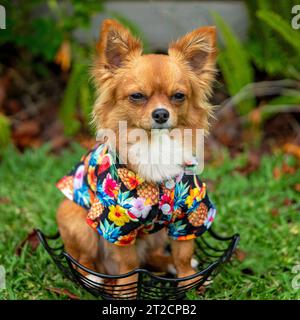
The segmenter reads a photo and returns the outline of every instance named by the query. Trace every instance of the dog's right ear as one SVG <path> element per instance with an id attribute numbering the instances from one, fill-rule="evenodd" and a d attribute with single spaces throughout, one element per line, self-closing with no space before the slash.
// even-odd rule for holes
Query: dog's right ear
<path id="1" fill-rule="evenodd" d="M 114 69 L 120 67 L 127 60 L 131 57 L 135 55 L 142 55 L 142 45 L 140 41 L 131 35 L 128 29 L 124 28 L 118 21 L 110 19 L 105 19 L 102 24 L 100 32 L 100 38 L 97 44 L 97 52 L 100 59 L 100 63 L 104 64 L 106 67 Z"/>

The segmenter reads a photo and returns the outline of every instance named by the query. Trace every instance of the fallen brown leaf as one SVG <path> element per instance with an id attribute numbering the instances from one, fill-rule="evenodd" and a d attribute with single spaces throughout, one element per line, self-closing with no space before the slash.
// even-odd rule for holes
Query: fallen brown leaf
<path id="1" fill-rule="evenodd" d="M 297 157 L 300 159 L 300 146 L 295 144 L 289 143 L 287 143 L 283 145 L 283 148 L 284 152 L 295 155 Z"/>
<path id="2" fill-rule="evenodd" d="M 40 126 L 38 122 L 34 120 L 26 120 L 28 121 L 24 121 L 17 125 L 14 129 L 14 138 L 17 139 L 26 136 L 34 137 L 38 135 L 40 131 Z"/>
<path id="3" fill-rule="evenodd" d="M 11 74 L 9 71 L 0 78 L 0 108 L 4 107 L 3 106 L 3 102 L 5 101 L 7 94 L 8 89 L 10 85 L 11 75 Z"/>
<path id="4" fill-rule="evenodd" d="M 31 247 L 32 251 L 35 251 L 39 245 L 40 242 L 38 237 L 37 232 L 36 230 L 32 230 L 21 243 L 17 246 L 15 251 L 16 255 L 20 256 L 24 247 L 27 242 L 30 247 Z"/>
<path id="5" fill-rule="evenodd" d="M 50 288 L 49 287 L 46 289 L 59 295 L 61 295 L 66 296 L 72 300 L 80 300 L 80 299 L 77 295 L 73 294 L 68 290 L 67 289 L 55 288 L 54 287 Z"/>
<path id="6" fill-rule="evenodd" d="M 294 174 L 296 171 L 295 167 L 289 166 L 288 164 L 284 163 L 283 163 L 282 167 L 282 171 L 287 174 Z"/>
<path id="7" fill-rule="evenodd" d="M 284 205 L 288 206 L 292 204 L 293 202 L 291 199 L 287 198 L 285 198 L 283 204 L 284 202 Z"/>
<path id="8" fill-rule="evenodd" d="M 2 204 L 7 205 L 5 204 L 10 204 L 11 203 L 11 199 L 10 199 L 7 197 L 0 197 L 0 206 Z"/>
<path id="9" fill-rule="evenodd" d="M 202 295 L 206 292 L 207 288 L 206 287 L 202 285 L 203 286 L 201 286 L 197 289 L 197 293 L 200 295 Z"/>
<path id="10" fill-rule="evenodd" d="M 276 180 L 279 180 L 281 177 L 281 172 L 280 168 L 276 167 L 273 169 L 273 175 Z"/>
<path id="11" fill-rule="evenodd" d="M 60 151 L 65 147 L 66 147 L 69 141 L 67 138 L 62 135 L 58 135 L 53 138 L 52 137 L 51 146 L 51 151 L 55 153 L 59 152 Z"/>
<path id="12" fill-rule="evenodd" d="M 39 147 L 42 143 L 42 141 L 40 135 L 39 137 L 41 129 L 39 122 L 35 120 L 25 120 L 27 121 L 23 121 L 16 126 L 15 127 L 13 131 L 13 139 L 16 145 L 21 148 L 30 147 Z"/>
<path id="13" fill-rule="evenodd" d="M 245 252 L 240 249 L 236 249 L 234 253 L 235 256 L 238 261 L 243 262 L 245 259 L 247 255 Z"/>
<path id="14" fill-rule="evenodd" d="M 63 41 L 55 57 L 55 61 L 61 68 L 64 72 L 68 71 L 70 69 L 71 61 L 71 48 L 70 43 L 68 40 L 64 40 L 66 41 Z"/>
<path id="15" fill-rule="evenodd" d="M 259 108 L 257 108 L 253 110 L 249 115 L 249 119 L 252 124 L 257 125 L 261 123 L 261 109 Z"/>
<path id="16" fill-rule="evenodd" d="M 275 217 L 279 216 L 279 209 L 278 208 L 274 208 L 271 210 L 271 214 L 274 218 Z"/>
<path id="17" fill-rule="evenodd" d="M 300 183 L 296 183 L 298 184 L 295 184 L 294 189 L 298 192 L 300 192 Z"/>

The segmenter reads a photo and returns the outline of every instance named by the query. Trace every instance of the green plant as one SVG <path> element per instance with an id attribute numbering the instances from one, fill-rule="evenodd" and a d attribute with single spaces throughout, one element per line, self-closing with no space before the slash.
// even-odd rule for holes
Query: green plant
<path id="1" fill-rule="evenodd" d="M 255 66 L 261 71 L 265 72 L 272 77 L 280 77 L 300 79 L 299 53 L 299 36 L 297 31 L 293 30 L 290 24 L 292 18 L 291 9 L 298 1 L 292 0 L 279 1 L 261 0 L 245 0 L 248 10 L 250 20 L 249 37 L 247 44 L 247 49 Z"/>
<path id="2" fill-rule="evenodd" d="M 44 1 L 40 0 L 21 1 L 19 0 L 4 0 L 3 4 L 6 9 L 7 13 L 6 29 L 1 31 L 0 45 L 13 44 L 16 48 L 26 50 L 33 58 L 38 57 L 48 62 L 52 62 L 61 44 L 64 39 L 73 39 L 73 31 L 78 28 L 89 27 L 90 18 L 94 13 L 103 11 L 103 0 L 89 0 L 84 2 L 76 0 L 69 0 L 65 1 L 51 0 Z"/>
<path id="3" fill-rule="evenodd" d="M 51 63 L 55 62 L 60 65 L 64 72 L 70 72 L 59 114 L 63 122 L 66 134 L 71 135 L 75 134 L 81 127 L 81 123 L 78 119 L 77 114 L 79 113 L 82 120 L 82 124 L 88 127 L 88 115 L 91 108 L 93 98 L 93 89 L 89 80 L 90 58 L 92 54 L 94 46 L 92 42 L 80 43 L 74 34 L 75 30 L 89 27 L 91 19 L 94 13 L 104 12 L 103 0 L 89 0 L 84 2 L 75 0 L 62 1 L 54 0 L 40 1 L 42 0 L 18 1 L 9 1 L 5 0 L 4 5 L 7 11 L 7 26 L 6 30 L 1 31 L 0 48 L 6 46 L 12 46 L 21 52 L 20 65 L 24 65 L 29 66 L 30 72 L 38 72 L 42 70 L 41 75 L 47 75 L 48 69 L 47 63 Z M 37 68 L 35 62 L 37 58 L 39 63 Z M 5 49 L 0 54 L 5 55 Z"/>
<path id="4" fill-rule="evenodd" d="M 1 155 L 8 144 L 10 140 L 10 123 L 7 117 L 0 113 L 0 155 Z"/>
<path id="5" fill-rule="evenodd" d="M 83 127 L 91 131 L 89 123 L 92 105 L 94 98 L 94 89 L 90 80 L 90 67 L 95 45 L 94 40 L 87 38 L 84 43 L 80 42 L 76 36 L 75 30 L 88 28 L 94 14 L 105 11 L 104 0 L 90 0 L 86 1 L 70 0 L 65 1 L 51 0 L 44 1 L 40 0 L 20 1 L 13 1 L 5 0 L 4 5 L 7 11 L 7 29 L 1 32 L 0 47 L 11 45 L 22 53 L 20 61 L 20 67 L 29 66 L 30 72 L 34 71 L 44 76 L 48 74 L 47 63 L 55 62 L 60 65 L 62 70 L 69 73 L 68 79 L 59 112 L 60 117 L 64 125 L 65 134 L 74 135 Z M 118 20 L 127 27 L 136 35 L 143 38 L 139 28 L 132 22 L 117 12 L 107 12 L 113 17 Z M 5 54 L 5 50 L 0 51 L 0 56 Z M 37 58 L 40 64 L 34 63 Z"/>
<path id="6" fill-rule="evenodd" d="M 214 18 L 217 26 L 221 32 L 223 38 L 224 44 L 220 51 L 218 59 L 218 63 L 225 81 L 229 94 L 233 96 L 239 92 L 248 84 L 254 82 L 254 71 L 251 65 L 250 58 L 244 46 L 237 37 L 229 26 L 218 14 L 214 13 Z M 237 108 L 240 115 L 244 115 L 250 112 L 255 106 L 255 100 L 253 96 L 251 96 L 238 103 Z"/>
<path id="7" fill-rule="evenodd" d="M 262 10 L 261 10 L 257 12 L 258 19 L 259 18 L 280 35 L 281 35 L 283 40 L 293 48 L 294 48 L 297 53 L 300 54 L 300 35 L 297 31 L 292 29 L 290 24 L 277 14 L 276 13 Z"/>

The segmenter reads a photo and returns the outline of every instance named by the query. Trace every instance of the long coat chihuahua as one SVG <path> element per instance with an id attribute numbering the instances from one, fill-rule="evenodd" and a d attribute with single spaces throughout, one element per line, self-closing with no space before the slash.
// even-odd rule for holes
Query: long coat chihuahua
<path id="1" fill-rule="evenodd" d="M 66 251 L 83 265 L 92 270 L 107 274 L 116 275 L 127 273 L 138 267 L 148 266 L 155 270 L 165 272 L 176 269 L 177 277 L 186 277 L 196 273 L 192 261 L 195 239 L 208 229 L 214 219 L 216 211 L 207 194 L 206 186 L 191 169 L 197 161 L 194 156 L 197 143 L 194 138 L 182 143 L 182 137 L 187 130 L 192 137 L 199 128 L 207 133 L 212 109 L 208 102 L 215 73 L 216 47 L 216 31 L 214 27 L 202 27 L 187 34 L 178 40 L 170 44 L 168 54 L 142 54 L 142 44 L 125 28 L 114 20 L 105 20 L 102 25 L 93 72 L 97 90 L 97 97 L 93 110 L 93 121 L 101 141 L 91 150 L 85 154 L 71 172 L 60 180 L 56 186 L 68 197 L 60 205 L 57 214 L 57 221 Z M 117 285 L 128 287 L 136 281 L 136 275 L 117 280 Z M 168 240 L 171 246 L 171 255 L 166 254 L 164 249 Z M 170 134 L 175 130 L 181 134 L 177 135 Z"/>

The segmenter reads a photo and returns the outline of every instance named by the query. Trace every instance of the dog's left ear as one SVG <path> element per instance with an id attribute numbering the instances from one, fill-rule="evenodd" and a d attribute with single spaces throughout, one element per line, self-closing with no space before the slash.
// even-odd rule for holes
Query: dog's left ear
<path id="1" fill-rule="evenodd" d="M 130 58 L 133 54 L 142 54 L 142 45 L 140 41 L 131 35 L 128 29 L 124 28 L 117 20 L 107 19 L 103 21 L 100 32 L 100 38 L 97 44 L 97 50 L 100 62 L 110 69 L 111 68 L 117 68 L 122 66 L 126 60 Z"/>
<path id="2" fill-rule="evenodd" d="M 216 58 L 217 53 L 216 44 L 216 28 L 212 26 L 199 28 L 187 34 L 181 38 L 174 42 L 170 44 L 168 52 L 170 56 L 175 56 L 187 62 L 191 69 L 197 73 L 202 73 L 206 69 L 210 69 L 214 66 Z"/>

